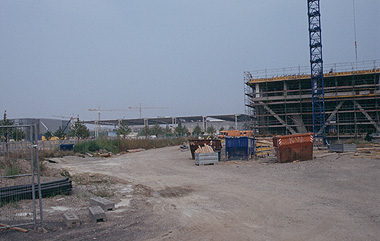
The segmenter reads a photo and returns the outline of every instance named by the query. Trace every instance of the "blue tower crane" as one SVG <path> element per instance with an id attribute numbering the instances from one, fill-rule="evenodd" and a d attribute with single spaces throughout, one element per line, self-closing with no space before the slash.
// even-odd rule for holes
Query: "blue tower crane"
<path id="1" fill-rule="evenodd" d="M 310 61 L 311 73 L 312 106 L 314 140 L 323 140 L 324 144 L 327 144 L 325 129 L 325 112 L 324 89 L 323 67 L 322 50 L 321 25 L 320 16 L 320 0 L 307 0 L 308 6 L 309 32 Z"/>

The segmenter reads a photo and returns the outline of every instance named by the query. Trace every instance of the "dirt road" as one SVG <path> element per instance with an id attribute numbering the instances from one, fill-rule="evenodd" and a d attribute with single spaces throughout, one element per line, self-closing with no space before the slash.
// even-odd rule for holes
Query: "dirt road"
<path id="1" fill-rule="evenodd" d="M 86 240 L 94 238 L 113 240 L 330 240 L 378 240 L 380 236 L 380 159 L 353 158 L 349 155 L 341 155 L 335 154 L 309 161 L 283 164 L 273 162 L 273 157 L 263 161 L 222 162 L 218 165 L 204 166 L 195 166 L 189 151 L 183 152 L 177 147 L 163 148 L 118 156 L 110 158 L 87 158 L 69 157 L 56 159 L 57 163 L 52 165 L 57 168 L 64 168 L 74 175 L 82 175 L 86 173 L 107 175 L 132 183 L 127 187 L 117 183 L 120 190 L 141 184 L 147 191 L 146 196 L 138 198 L 130 194 L 120 201 L 128 204 L 124 214 L 116 211 L 108 213 L 111 225 L 106 223 L 98 224 L 94 227 L 84 225 L 85 231 L 81 229 L 52 233 L 45 237 L 64 239 L 81 239 L 74 235 L 82 232 Z M 130 216 L 135 218 L 132 226 L 124 226 Z"/>

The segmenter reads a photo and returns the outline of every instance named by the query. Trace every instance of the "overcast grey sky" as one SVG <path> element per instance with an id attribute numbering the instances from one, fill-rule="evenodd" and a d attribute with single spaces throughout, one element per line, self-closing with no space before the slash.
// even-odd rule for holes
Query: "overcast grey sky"
<path id="1" fill-rule="evenodd" d="M 307 1 L 291 0 L 280 1 L 276 0 L 187 0 L 45 0 L 0 0 L 0 108 L 1 114 L 6 108 L 9 118 L 65 116 L 78 115 L 85 120 L 97 119 L 97 112 L 88 112 L 88 108 L 124 109 L 129 106 L 164 107 L 169 109 L 143 111 L 143 117 L 225 114 L 244 113 L 244 89 L 243 72 L 246 71 L 309 65 Z M 321 0 L 323 56 L 325 64 L 355 61 L 354 41 L 353 0 Z M 358 61 L 380 59 L 380 0 L 355 0 L 358 55 Z M 102 112 L 102 119 L 117 118 L 138 118 L 139 112 Z"/>

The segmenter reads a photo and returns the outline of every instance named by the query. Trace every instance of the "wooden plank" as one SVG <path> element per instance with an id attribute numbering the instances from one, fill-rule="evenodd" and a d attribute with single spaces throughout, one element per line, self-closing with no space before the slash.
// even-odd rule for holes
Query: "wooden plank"
<path id="1" fill-rule="evenodd" d="M 23 232 L 25 233 L 29 231 L 29 230 L 17 227 L 11 227 L 8 225 L 0 223 L 0 226 L 5 227 L 7 228 L 5 229 L 11 229 Z"/>

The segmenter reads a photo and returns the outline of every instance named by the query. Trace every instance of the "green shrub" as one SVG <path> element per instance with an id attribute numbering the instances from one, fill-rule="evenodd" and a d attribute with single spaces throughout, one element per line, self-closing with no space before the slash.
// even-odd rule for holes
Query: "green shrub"
<path id="1" fill-rule="evenodd" d="M 96 141 L 90 141 L 88 144 L 88 149 L 90 152 L 94 152 L 99 150 L 100 148 L 100 147 Z"/>

